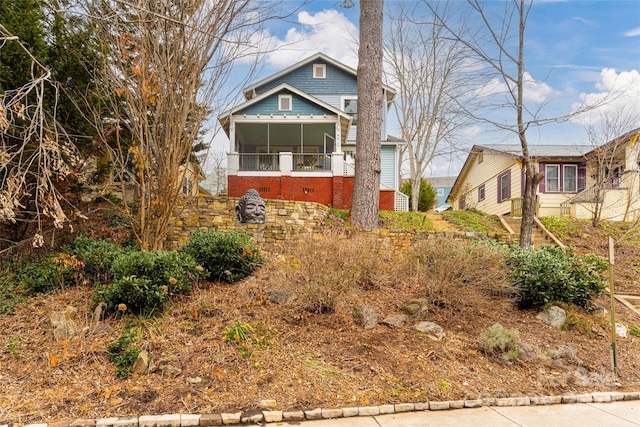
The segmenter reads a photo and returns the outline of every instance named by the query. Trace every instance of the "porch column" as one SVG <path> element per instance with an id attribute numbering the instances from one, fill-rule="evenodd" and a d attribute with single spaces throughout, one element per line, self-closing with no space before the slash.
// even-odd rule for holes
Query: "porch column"
<path id="1" fill-rule="evenodd" d="M 291 193 L 291 174 L 293 162 L 293 156 L 292 152 L 281 152 L 279 155 L 281 177 L 280 180 L 280 190 L 282 199 L 287 200 L 292 200 Z"/>
<path id="2" fill-rule="evenodd" d="M 230 175 L 237 175 L 239 170 L 239 153 L 235 152 L 231 152 L 227 153 L 227 174 Z"/>
<path id="3" fill-rule="evenodd" d="M 332 176 L 344 176 L 344 153 L 339 152 L 335 152 L 331 154 L 331 159 Z"/>

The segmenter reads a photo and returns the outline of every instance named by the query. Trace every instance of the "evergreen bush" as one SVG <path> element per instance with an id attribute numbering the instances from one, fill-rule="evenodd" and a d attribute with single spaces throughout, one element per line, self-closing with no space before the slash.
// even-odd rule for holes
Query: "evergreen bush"
<path id="1" fill-rule="evenodd" d="M 601 274 L 608 268 L 605 260 L 593 254 L 588 254 L 581 256 L 575 254 L 571 248 L 563 248 L 544 246 L 538 250 L 530 249 L 514 249 L 506 262 L 512 268 L 511 275 L 511 280 L 515 288 L 519 303 L 526 307 L 538 307 L 557 302 L 562 302 L 576 305 L 583 308 L 587 308 L 592 305 L 593 298 L 600 296 L 605 286 L 605 279 Z"/>
<path id="2" fill-rule="evenodd" d="M 195 231 L 191 234 L 189 242 L 182 247 L 183 251 L 191 256 L 198 264 L 204 268 L 205 276 L 212 280 L 221 281 L 232 283 L 250 275 L 262 265 L 263 259 L 257 247 L 251 241 L 250 235 L 245 233 L 238 233 L 233 231 L 228 233 Z"/>

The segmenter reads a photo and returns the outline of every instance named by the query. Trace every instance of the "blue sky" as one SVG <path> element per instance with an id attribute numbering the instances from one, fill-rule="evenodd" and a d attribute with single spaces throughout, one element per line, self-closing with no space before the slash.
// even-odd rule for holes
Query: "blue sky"
<path id="1" fill-rule="evenodd" d="M 582 100 L 601 97 L 623 85 L 632 87 L 629 96 L 606 108 L 620 108 L 620 103 L 626 103 L 640 110 L 640 0 L 608 0 L 592 1 L 570 0 L 538 0 L 534 4 L 526 29 L 525 62 L 526 70 L 536 82 L 530 95 L 544 99 L 546 116 L 558 116 L 570 113 L 574 105 Z M 288 20 L 270 23 L 262 43 L 268 45 L 270 52 L 262 58 L 260 73 L 254 82 L 319 51 L 356 69 L 357 59 L 359 7 L 348 9 L 340 8 L 342 0 L 312 0 L 308 1 L 284 0 L 283 9 L 295 12 Z M 586 144 L 586 134 L 583 126 L 575 122 L 546 126 L 528 133 L 530 144 Z M 462 158 L 438 160 L 431 171 L 431 175 L 456 175 L 466 154 L 462 154 Z M 475 143 L 518 143 L 512 138 L 501 139 L 491 132 L 479 132 L 460 144 L 469 146 Z M 393 8 L 399 1 L 385 0 L 385 8 Z M 501 5 L 502 1 L 492 1 L 492 6 Z M 226 144 L 220 139 L 216 145 Z"/>

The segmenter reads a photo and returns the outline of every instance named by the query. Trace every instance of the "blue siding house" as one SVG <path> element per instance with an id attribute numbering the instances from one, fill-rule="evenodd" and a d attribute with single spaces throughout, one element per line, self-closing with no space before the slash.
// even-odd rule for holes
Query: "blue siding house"
<path id="1" fill-rule="evenodd" d="M 254 188 L 266 199 L 313 201 L 339 208 L 350 209 L 356 158 L 357 108 L 357 74 L 355 70 L 321 53 L 317 53 L 244 89 L 243 93 L 245 101 L 222 114 L 218 118 L 231 143 L 231 150 L 228 154 L 228 194 L 232 197 L 242 196 L 247 189 Z M 396 92 L 390 87 L 383 85 L 384 96 L 383 119 L 380 138 L 381 150 L 381 186 L 380 209 L 391 210 L 408 210 L 408 198 L 398 191 L 399 186 L 397 169 L 399 152 L 398 147 L 405 142 L 387 135 L 387 114 Z"/>

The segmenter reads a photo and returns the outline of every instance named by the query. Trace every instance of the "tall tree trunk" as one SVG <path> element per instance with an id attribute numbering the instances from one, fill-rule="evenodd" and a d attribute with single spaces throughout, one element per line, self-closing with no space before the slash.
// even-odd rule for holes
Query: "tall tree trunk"
<path id="1" fill-rule="evenodd" d="M 382 44 L 383 0 L 366 0 L 360 2 L 360 43 L 358 55 L 358 114 L 356 146 L 357 157 L 353 191 L 351 219 L 354 224 L 367 228 L 378 228 L 378 216 L 380 192 L 380 152 L 383 99 L 382 76 L 383 53 Z"/>

